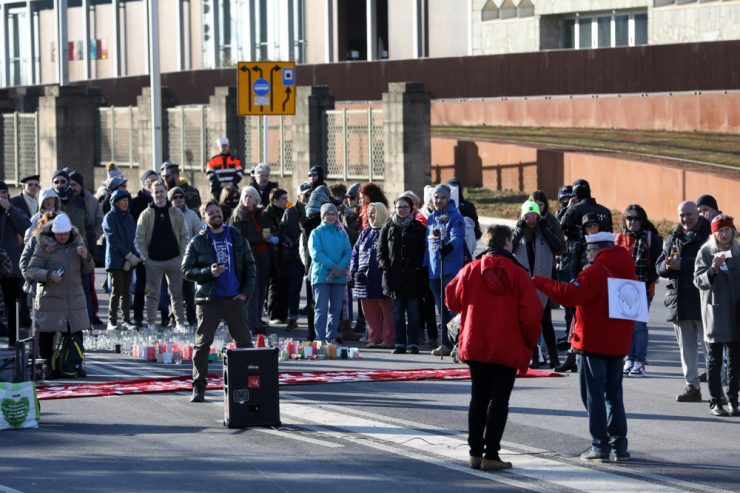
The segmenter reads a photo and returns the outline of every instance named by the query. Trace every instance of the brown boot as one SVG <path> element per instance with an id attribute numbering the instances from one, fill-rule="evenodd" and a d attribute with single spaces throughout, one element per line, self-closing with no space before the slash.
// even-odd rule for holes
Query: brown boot
<path id="1" fill-rule="evenodd" d="M 339 327 L 339 331 L 341 338 L 345 341 L 356 341 L 360 339 L 359 335 L 354 333 L 352 329 L 351 323 L 352 322 L 348 319 L 341 321 Z"/>
<path id="2" fill-rule="evenodd" d="M 505 462 L 498 459 L 489 459 L 483 458 L 482 460 L 480 469 L 484 471 L 495 471 L 512 468 L 512 462 Z"/>

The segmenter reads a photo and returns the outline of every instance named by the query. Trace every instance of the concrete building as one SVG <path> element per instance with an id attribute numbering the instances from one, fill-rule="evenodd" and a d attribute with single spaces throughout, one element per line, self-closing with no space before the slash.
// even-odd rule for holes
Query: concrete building
<path id="1" fill-rule="evenodd" d="M 160 65 L 162 72 L 230 67 L 240 60 L 289 60 L 310 64 L 355 60 L 409 59 L 604 47 L 740 39 L 740 0 L 158 0 Z M 57 83 L 63 76 L 72 81 L 148 74 L 147 0 L 0 0 L 0 87 Z"/>

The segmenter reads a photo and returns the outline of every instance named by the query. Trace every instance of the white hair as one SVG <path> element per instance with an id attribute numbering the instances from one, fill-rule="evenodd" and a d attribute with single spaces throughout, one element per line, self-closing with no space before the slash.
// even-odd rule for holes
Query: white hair
<path id="1" fill-rule="evenodd" d="M 265 163 L 261 163 L 257 165 L 256 165 L 253 170 L 253 174 L 255 175 L 263 173 L 269 175 L 271 174 L 271 168 L 269 164 Z"/>
<path id="2" fill-rule="evenodd" d="M 246 205 L 246 200 L 247 196 L 250 196 L 256 200 L 257 204 L 260 204 L 262 199 L 257 189 L 251 186 L 246 186 L 242 189 L 240 199 L 240 203 Z"/>

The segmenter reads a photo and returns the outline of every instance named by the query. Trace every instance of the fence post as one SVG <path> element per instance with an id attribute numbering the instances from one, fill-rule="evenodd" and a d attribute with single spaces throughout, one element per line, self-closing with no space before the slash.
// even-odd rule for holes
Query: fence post
<path id="1" fill-rule="evenodd" d="M 346 108 L 342 109 L 343 127 L 343 167 L 343 176 L 345 182 L 348 178 L 349 154 L 349 144 L 347 112 Z"/>
<path id="2" fill-rule="evenodd" d="M 284 170 L 284 117 L 282 114 L 279 118 L 279 132 L 278 147 L 279 149 L 278 162 L 280 169 L 280 176 L 285 177 Z"/>
<path id="3" fill-rule="evenodd" d="M 199 158 L 200 162 L 199 169 L 202 173 L 204 170 L 204 163 L 208 160 L 208 156 L 206 154 L 207 129 L 206 112 L 206 106 L 202 104 L 201 109 L 201 121 L 200 144 L 200 154 Z"/>
<path id="4" fill-rule="evenodd" d="M 130 104 L 128 107 L 128 130 L 129 128 L 128 137 L 128 154 L 129 158 L 128 162 L 129 168 L 133 167 L 133 109 Z"/>
<path id="5" fill-rule="evenodd" d="M 19 169 L 20 165 L 20 136 L 19 113 L 14 111 L 13 125 L 14 123 L 14 146 L 15 150 L 14 155 L 15 161 L 14 165 L 15 169 L 15 184 L 18 185 L 20 176 L 19 177 L 20 171 Z"/>
<path id="6" fill-rule="evenodd" d="M 111 136 L 110 141 L 111 161 L 116 162 L 115 151 L 116 146 L 115 145 L 115 107 L 111 105 L 109 109 L 110 113 L 109 118 L 110 132 Z"/>
<path id="7" fill-rule="evenodd" d="M 35 126 L 35 133 L 34 137 L 35 151 L 35 174 L 40 174 L 40 149 L 39 126 L 39 112 L 37 109 L 34 113 L 35 121 L 34 120 Z"/>
<path id="8" fill-rule="evenodd" d="M 369 181 L 373 182 L 373 148 L 372 150 L 373 142 L 373 119 L 372 115 L 373 109 L 368 107 L 367 116 L 367 125 L 368 145 L 367 149 L 368 155 L 368 163 Z"/>

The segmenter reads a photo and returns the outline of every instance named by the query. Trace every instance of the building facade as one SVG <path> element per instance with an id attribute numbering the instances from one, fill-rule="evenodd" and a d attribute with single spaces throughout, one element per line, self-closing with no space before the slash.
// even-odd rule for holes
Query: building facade
<path id="1" fill-rule="evenodd" d="M 238 61 L 261 60 L 295 60 L 299 63 L 315 64 L 359 60 L 403 59 L 513 53 L 561 49 L 581 49 L 740 39 L 740 0 L 160 0 L 156 0 L 159 12 L 158 32 L 160 72 L 207 69 L 233 66 Z M 147 74 L 149 70 L 148 19 L 148 0 L 0 0 L 0 87 L 46 84 Z"/>

